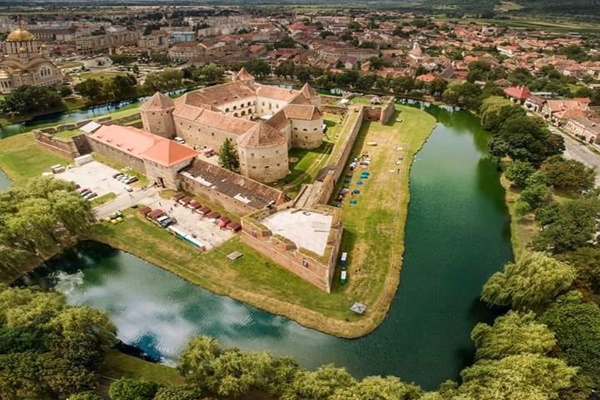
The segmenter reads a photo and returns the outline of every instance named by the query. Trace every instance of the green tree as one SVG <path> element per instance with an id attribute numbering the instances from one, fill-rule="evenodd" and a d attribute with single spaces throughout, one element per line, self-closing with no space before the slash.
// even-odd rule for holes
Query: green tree
<path id="1" fill-rule="evenodd" d="M 558 155 L 547 158 L 541 165 L 541 171 L 548 177 L 548 183 L 556 188 L 561 189 L 576 191 L 588 190 L 594 187 L 595 183 L 595 170 L 587 167 L 581 162 L 574 160 L 568 160 Z"/>
<path id="2" fill-rule="evenodd" d="M 435 97 L 441 97 L 445 90 L 447 89 L 448 85 L 448 81 L 445 79 L 441 77 L 437 77 L 432 81 L 430 82 L 428 86 L 429 94 Z"/>
<path id="3" fill-rule="evenodd" d="M 575 277 L 575 272 L 573 268 L 543 253 L 533 252 L 526 253 L 519 258 L 516 263 L 508 263 L 502 272 L 496 272 L 484 285 L 481 298 L 488 303 L 503 306 L 509 306 L 514 309 L 531 308 L 546 304 L 551 301 L 558 295 L 569 288 Z"/>
<path id="4" fill-rule="evenodd" d="M 186 384 L 185 385 L 181 385 L 165 387 L 159 389 L 155 396 L 153 400 L 198 400 L 202 398 L 202 392 L 200 388 L 194 385 Z"/>
<path id="5" fill-rule="evenodd" d="M 535 166 L 539 165 L 544 159 L 553 155 L 560 154 L 564 151 L 564 142 L 562 137 L 552 134 L 548 130 L 544 122 L 539 119 L 517 114 L 510 116 L 502 122 L 496 134 L 495 133 L 489 143 L 490 151 L 493 155 L 500 157 L 508 156 L 515 160 L 525 161 L 529 162 Z"/>
<path id="6" fill-rule="evenodd" d="M 593 379 L 595 389 L 600 388 L 600 309 L 596 303 L 582 302 L 580 292 L 570 292 L 557 300 L 539 319 L 544 323 L 555 333 L 558 344 L 558 356 L 571 365 L 581 367 L 581 372 Z"/>
<path id="7" fill-rule="evenodd" d="M 298 372 L 294 381 L 288 391 L 284 396 L 285 399 L 310 400 L 326 400 L 339 388 L 347 387 L 356 385 L 356 381 L 344 368 L 337 368 L 330 364 L 319 367 L 316 371 L 302 370 Z"/>
<path id="8" fill-rule="evenodd" d="M 103 400 L 103 398 L 97 394 L 93 392 L 89 392 L 85 392 L 74 394 L 70 396 L 69 396 L 68 400 Z M 186 400 L 188 399 L 183 399 Z"/>
<path id="9" fill-rule="evenodd" d="M 36 112 L 38 113 L 51 110 L 61 106 L 62 102 L 60 94 L 52 88 L 39 86 L 22 85 L 12 92 L 5 100 L 3 104 L 4 112 L 20 114 L 24 114 L 30 112 Z"/>
<path id="10" fill-rule="evenodd" d="M 191 339 L 180 356 L 178 367 L 179 372 L 185 377 L 197 381 L 203 381 L 213 373 L 211 363 L 219 357 L 222 352 L 216 339 L 206 336 L 196 336 Z"/>
<path id="11" fill-rule="evenodd" d="M 577 272 L 577 276 L 575 286 L 579 288 L 596 294 L 600 294 L 600 247 L 595 246 L 593 247 L 584 247 L 558 256 L 559 259 L 573 266 Z"/>
<path id="12" fill-rule="evenodd" d="M 237 151 L 233 145 L 232 141 L 228 137 L 220 147 L 218 152 L 219 164 L 222 167 L 232 171 L 237 171 L 239 168 L 239 159 Z"/>
<path id="13" fill-rule="evenodd" d="M 536 171 L 531 164 L 527 162 L 519 161 L 515 161 L 510 164 L 507 168 L 505 172 L 506 178 L 513 182 L 514 187 L 523 188 L 526 186 L 527 179 Z"/>
<path id="14" fill-rule="evenodd" d="M 220 81 L 223 77 L 225 72 L 224 68 L 212 63 L 204 65 L 200 71 L 200 73 L 204 78 L 208 82 L 213 82 Z"/>
<path id="15" fill-rule="evenodd" d="M 536 221 L 543 227 L 552 223 L 556 222 L 560 214 L 560 205 L 556 202 L 552 202 L 547 205 L 539 208 L 536 210 L 535 217 Z"/>
<path id="16" fill-rule="evenodd" d="M 484 323 L 478 323 L 472 331 L 471 336 L 476 348 L 476 359 L 500 359 L 512 355 L 524 354 L 528 353 L 533 354 L 546 354 L 556 345 L 556 341 L 553 332 L 549 330 L 547 326 L 535 321 L 536 315 L 532 312 L 521 314 L 510 310 L 506 315 L 497 317 L 492 327 Z"/>
<path id="17" fill-rule="evenodd" d="M 552 193 L 550 189 L 544 184 L 540 183 L 533 183 L 535 184 L 530 184 L 521 192 L 521 196 L 520 201 L 525 202 L 531 206 L 534 210 L 549 204 L 552 200 Z"/>
<path id="18" fill-rule="evenodd" d="M 74 88 L 76 93 L 87 99 L 92 102 L 97 102 L 102 100 L 104 95 L 102 90 L 103 86 L 102 82 L 96 79 L 87 79 L 77 84 Z"/>
<path id="19" fill-rule="evenodd" d="M 341 386 L 327 399 L 332 400 L 413 400 L 422 399 L 423 390 L 419 387 L 415 385 L 402 382 L 396 377 L 391 376 L 385 377 L 375 376 L 366 377 L 355 385 L 345 386 Z"/>
<path id="20" fill-rule="evenodd" d="M 158 389 L 157 383 L 142 380 L 127 378 L 121 378 L 111 384 L 109 392 L 110 397 L 115 400 L 152 400 Z"/>
<path id="21" fill-rule="evenodd" d="M 596 219 L 600 210 L 600 200 L 594 196 L 582 197 L 560 204 L 558 214 L 555 218 L 555 221 L 541 231 L 533 240 L 533 247 L 538 250 L 549 251 L 555 254 L 559 254 L 585 247 L 590 245 L 595 238 L 597 227 L 597 223 Z"/>
<path id="22" fill-rule="evenodd" d="M 521 199 L 520 199 L 515 202 L 515 203 L 513 207 L 514 212 L 517 216 L 522 217 L 532 211 L 532 208 L 530 204 L 525 201 Z"/>
<path id="23" fill-rule="evenodd" d="M 463 383 L 458 389 L 458 394 L 464 396 L 453 398 L 457 400 L 520 399 L 557 399 L 561 390 L 569 387 L 576 373 L 577 369 L 573 367 L 569 367 L 564 361 L 538 354 L 522 354 L 509 356 L 498 360 L 480 360 L 470 367 L 464 369 L 461 373 Z"/>

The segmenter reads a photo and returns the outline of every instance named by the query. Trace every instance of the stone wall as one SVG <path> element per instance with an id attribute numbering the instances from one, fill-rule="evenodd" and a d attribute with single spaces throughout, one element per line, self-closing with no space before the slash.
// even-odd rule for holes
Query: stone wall
<path id="1" fill-rule="evenodd" d="M 338 115 L 343 115 L 348 111 L 347 107 L 328 105 L 324 105 L 326 106 L 322 106 L 321 110 L 324 112 L 333 114 Z"/>
<path id="2" fill-rule="evenodd" d="M 75 145 L 72 141 L 62 141 L 53 137 L 51 133 L 44 132 L 40 130 L 34 130 L 33 132 L 35 137 L 36 143 L 53 152 L 64 157 L 73 158 L 79 156 L 78 150 Z"/>
<path id="3" fill-rule="evenodd" d="M 197 159 L 193 161 L 192 168 L 197 169 L 210 176 L 212 180 L 222 182 L 230 182 L 242 188 L 247 192 L 253 193 L 258 197 L 274 201 L 277 206 L 283 204 L 288 200 L 284 194 L 278 190 L 265 185 L 235 173 Z M 189 193 L 193 193 L 206 198 L 212 202 L 224 208 L 240 217 L 255 212 L 257 208 L 245 203 L 219 191 L 217 185 L 206 186 L 187 176 L 179 173 L 181 189 Z"/>
<path id="4" fill-rule="evenodd" d="M 320 256 L 302 248 L 298 248 L 292 241 L 279 235 L 275 235 L 257 219 L 265 218 L 264 210 L 241 219 L 242 226 L 241 241 L 272 260 L 281 266 L 327 293 L 330 293 L 343 229 L 341 223 L 341 210 L 328 206 L 321 206 L 317 209 L 311 209 L 312 212 L 322 212 L 333 213 L 334 219 L 328 239 L 325 254 Z"/>
<path id="5" fill-rule="evenodd" d="M 388 123 L 390 119 L 393 115 L 395 110 L 395 99 L 392 97 L 381 110 L 380 118 L 379 119 L 379 123 L 383 125 Z"/>
<path id="6" fill-rule="evenodd" d="M 382 109 L 379 107 L 374 107 L 370 106 L 372 107 L 365 107 L 364 110 L 364 119 L 368 121 L 380 121 Z"/>
<path id="7" fill-rule="evenodd" d="M 343 172 L 363 122 L 364 118 L 364 113 L 365 107 L 361 106 L 359 109 L 351 109 L 358 114 L 350 126 L 345 126 L 341 129 L 348 129 L 349 131 L 345 138 L 342 148 L 331 161 L 328 173 L 322 181 L 314 184 L 319 183 L 317 190 L 313 190 L 311 204 L 327 204 Z M 352 118 L 348 115 L 346 123 Z"/>
<path id="8" fill-rule="evenodd" d="M 141 158 L 135 157 L 129 154 L 116 149 L 94 139 L 94 137 L 88 135 L 87 137 L 91 148 L 93 151 L 103 156 L 115 161 L 136 171 L 142 174 L 145 174 L 145 167 L 144 162 Z"/>

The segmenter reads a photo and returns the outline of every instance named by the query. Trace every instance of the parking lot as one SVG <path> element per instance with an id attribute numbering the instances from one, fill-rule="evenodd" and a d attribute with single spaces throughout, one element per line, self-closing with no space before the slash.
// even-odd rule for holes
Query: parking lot
<path id="1" fill-rule="evenodd" d="M 125 184 L 117 181 L 113 177 L 118 171 L 97 161 L 93 161 L 81 166 L 72 166 L 63 172 L 56 174 L 57 178 L 75 182 L 82 188 L 87 188 L 96 193 L 100 197 L 111 192 L 119 195 L 127 193 Z"/>
<path id="2" fill-rule="evenodd" d="M 231 238 L 235 234 L 231 231 L 226 229 L 220 229 L 215 222 L 199 215 L 190 209 L 175 202 L 169 199 L 162 199 L 154 196 L 142 199 L 139 203 L 147 205 L 153 209 L 161 209 L 167 213 L 170 217 L 174 217 L 177 221 L 176 227 L 190 234 L 195 235 L 196 239 L 204 244 L 207 250 L 219 245 Z"/>

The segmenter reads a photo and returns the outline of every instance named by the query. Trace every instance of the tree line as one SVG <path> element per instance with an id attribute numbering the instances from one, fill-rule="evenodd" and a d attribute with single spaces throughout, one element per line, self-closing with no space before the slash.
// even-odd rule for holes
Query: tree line
<path id="1" fill-rule="evenodd" d="M 36 258 L 42 260 L 89 229 L 94 220 L 93 214 L 90 203 L 79 195 L 75 190 L 75 184 L 60 179 L 44 178 L 38 178 L 30 181 L 26 186 L 18 187 L 0 193 L 0 275 L 5 281 L 7 277 L 19 275 L 24 263 Z"/>

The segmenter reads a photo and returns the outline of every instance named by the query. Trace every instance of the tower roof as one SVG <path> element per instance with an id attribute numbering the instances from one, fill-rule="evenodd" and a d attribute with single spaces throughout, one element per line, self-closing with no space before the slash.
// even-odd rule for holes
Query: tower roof
<path id="1" fill-rule="evenodd" d="M 167 167 L 170 167 L 183 161 L 191 159 L 197 156 L 199 153 L 186 146 L 173 142 L 172 140 L 162 139 L 157 139 L 156 143 L 151 147 L 141 154 L 144 159 L 154 162 Z"/>
<path id="2" fill-rule="evenodd" d="M 142 111 L 158 111 L 166 109 L 175 108 L 175 102 L 167 96 L 157 91 L 154 95 L 138 108 Z"/>
<path id="3" fill-rule="evenodd" d="M 6 40 L 6 41 L 11 42 L 13 42 L 34 41 L 35 39 L 34 35 L 33 35 L 29 32 L 20 26 L 18 28 L 9 34 Z"/>
<path id="4" fill-rule="evenodd" d="M 247 147 L 262 148 L 278 146 L 287 143 L 287 138 L 281 132 L 261 121 L 242 135 L 237 138 L 237 142 L 239 146 Z"/>
<path id="5" fill-rule="evenodd" d="M 300 92 L 308 99 L 319 96 L 318 95 L 318 93 L 307 83 L 305 83 Z"/>
<path id="6" fill-rule="evenodd" d="M 250 80 L 254 80 L 255 79 L 253 75 L 252 75 L 243 67 L 242 67 L 237 74 L 236 79 L 242 81 Z"/>

